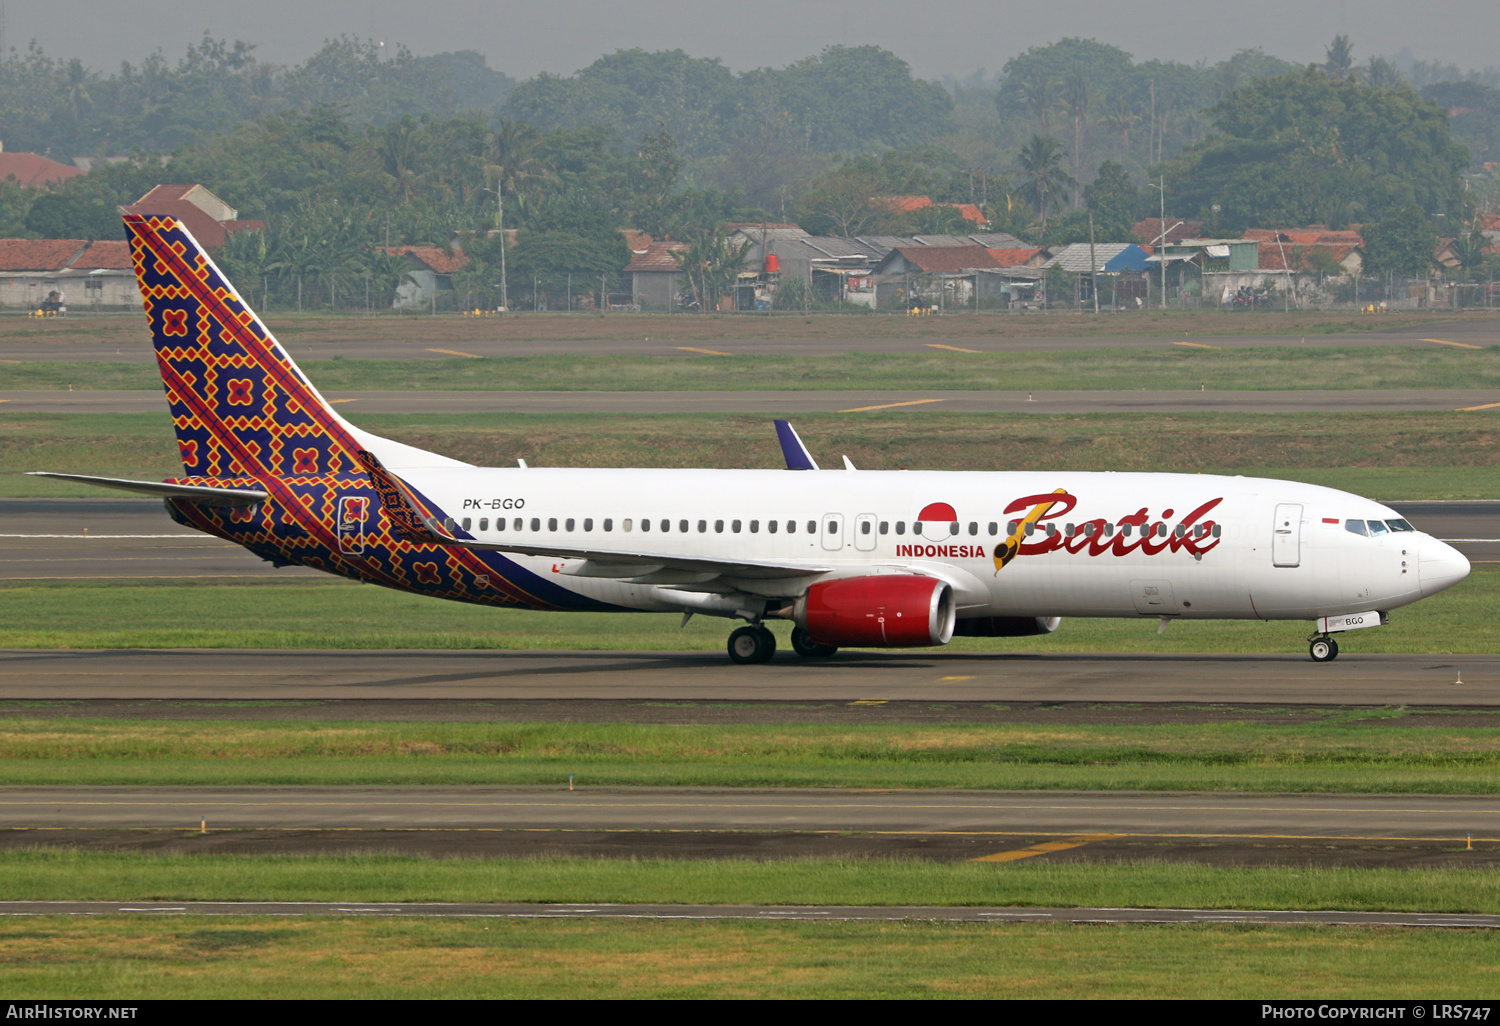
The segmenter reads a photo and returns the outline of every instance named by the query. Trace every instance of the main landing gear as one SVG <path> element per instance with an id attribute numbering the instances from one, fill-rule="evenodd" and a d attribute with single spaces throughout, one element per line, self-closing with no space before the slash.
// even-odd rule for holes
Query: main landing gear
<path id="1" fill-rule="evenodd" d="M 775 636 L 764 625 L 751 625 L 741 627 L 732 632 L 728 640 L 727 648 L 730 659 L 737 664 L 765 663 L 773 657 L 777 646 Z M 807 658 L 822 658 L 830 656 L 838 651 L 837 646 L 814 642 L 805 629 L 799 626 L 791 631 L 791 645 L 798 655 Z"/>
<path id="2" fill-rule="evenodd" d="M 776 650 L 776 639 L 770 630 L 761 625 L 741 627 L 732 632 L 728 639 L 727 650 L 731 661 L 740 664 L 764 663 L 772 658 Z"/>
<path id="3" fill-rule="evenodd" d="M 1317 662 L 1328 662 L 1334 660 L 1339 652 L 1339 647 L 1336 641 L 1326 635 L 1320 635 L 1312 638 L 1309 647 L 1309 652 L 1312 659 Z"/>

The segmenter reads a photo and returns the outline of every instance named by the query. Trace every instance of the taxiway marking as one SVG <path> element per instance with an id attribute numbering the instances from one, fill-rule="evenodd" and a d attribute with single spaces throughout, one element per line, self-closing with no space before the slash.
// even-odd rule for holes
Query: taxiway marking
<path id="1" fill-rule="evenodd" d="M 483 358 L 475 354 L 447 349 L 432 348 L 428 348 L 427 351 L 446 355 L 452 355 L 461 357 L 478 359 Z"/>
<path id="2" fill-rule="evenodd" d="M 1129 835 L 1119 834 L 1090 834 L 1071 837 L 1062 840 L 1042 843 L 1024 849 L 1002 852 L 977 858 L 970 861 L 983 862 L 1009 862 L 1057 851 L 1072 849 L 1096 841 L 1111 839 Z"/>
<path id="3" fill-rule="evenodd" d="M 1215 346 L 1181 341 L 1173 342 L 1174 345 L 1215 350 L 1222 348 Z"/>
<path id="4" fill-rule="evenodd" d="M 731 356 L 734 354 L 724 352 L 704 349 L 684 346 L 677 347 L 678 350 L 710 355 Z"/>
<path id="5" fill-rule="evenodd" d="M 1456 411 L 1458 412 L 1465 412 L 1489 409 L 1493 408 L 1500 407 L 1500 402 L 1462 408 Z"/>
<path id="6" fill-rule="evenodd" d="M 908 401 L 849 409 L 837 411 L 841 413 L 862 412 L 932 403 L 946 401 L 942 398 L 927 399 Z"/>
<path id="7" fill-rule="evenodd" d="M 1423 338 L 1422 341 L 1438 344 L 1471 349 L 1483 349 L 1483 346 L 1445 340 L 1430 338 Z"/>
<path id="8" fill-rule="evenodd" d="M 979 351 L 942 344 L 925 344 L 929 347 L 970 354 L 978 354 L 983 351 Z"/>

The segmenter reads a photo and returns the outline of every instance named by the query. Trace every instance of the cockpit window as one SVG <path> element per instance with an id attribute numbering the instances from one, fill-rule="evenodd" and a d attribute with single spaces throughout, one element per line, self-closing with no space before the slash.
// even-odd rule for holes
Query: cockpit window
<path id="1" fill-rule="evenodd" d="M 1371 537 L 1378 537 L 1390 532 L 1383 521 L 1376 520 L 1370 520 L 1368 523 Z"/>
<path id="2" fill-rule="evenodd" d="M 1364 520 L 1348 519 L 1345 523 L 1346 530 L 1352 533 L 1363 536 L 1368 536 L 1368 531 Z"/>
<path id="3" fill-rule="evenodd" d="M 1393 532 L 1411 532 L 1415 530 L 1410 523 L 1403 519 L 1394 519 L 1384 521 Z"/>

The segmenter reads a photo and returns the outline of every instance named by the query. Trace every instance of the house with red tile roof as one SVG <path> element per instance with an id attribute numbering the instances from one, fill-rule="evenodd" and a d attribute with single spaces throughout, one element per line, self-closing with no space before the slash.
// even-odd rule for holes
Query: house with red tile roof
<path id="1" fill-rule="evenodd" d="M 84 307 L 141 308 L 141 299 L 127 242 L 115 241 L 0 239 L 0 307 L 36 310 L 55 293 L 54 302 L 60 302 L 76 310 Z"/>
<path id="2" fill-rule="evenodd" d="M 630 277 L 633 305 L 640 310 L 670 310 L 679 307 L 682 284 L 682 272 L 673 254 L 685 252 L 689 247 L 687 243 L 671 241 L 651 242 L 644 252 L 633 252 L 632 260 L 624 267 L 624 273 Z"/>
<path id="3" fill-rule="evenodd" d="M 187 185 L 157 185 L 134 204 L 120 207 L 122 213 L 146 216 L 170 216 L 184 225 L 198 242 L 210 251 L 221 247 L 232 234 L 242 231 L 265 229 L 265 221 L 239 219 L 237 211 L 200 184 Z"/>
<path id="4" fill-rule="evenodd" d="M 428 245 L 401 245 L 388 248 L 377 246 L 377 251 L 407 257 L 409 279 L 397 287 L 392 303 L 393 309 L 425 309 L 434 303 L 438 293 L 453 290 L 452 275 L 464 269 L 470 261 L 459 246 L 447 247 Z"/>
<path id="5" fill-rule="evenodd" d="M 55 161 L 38 154 L 19 152 L 0 152 L 0 181 L 11 181 L 22 186 L 49 189 L 83 172 L 77 167 Z"/>
<path id="6" fill-rule="evenodd" d="M 1033 267 L 1040 266 L 1046 262 L 1047 258 L 1045 250 L 1040 247 L 1028 248 L 989 248 L 988 251 L 1000 266 L 1029 266 Z"/>
<path id="7" fill-rule="evenodd" d="M 1159 218 L 1146 218 L 1132 226 L 1131 232 L 1144 246 L 1157 247 L 1162 241 L 1163 223 L 1166 227 L 1165 244 L 1178 243 L 1187 238 L 1195 238 L 1200 236 L 1203 225 L 1202 221 L 1185 220 L 1168 216 L 1164 221 Z"/>
<path id="8" fill-rule="evenodd" d="M 972 203 L 952 203 L 936 204 L 926 195 L 917 196 L 903 196 L 871 197 L 871 203 L 885 206 L 899 213 L 910 213 L 933 206 L 944 206 L 956 209 L 968 221 L 980 227 L 987 227 L 989 223 L 978 206 Z"/>

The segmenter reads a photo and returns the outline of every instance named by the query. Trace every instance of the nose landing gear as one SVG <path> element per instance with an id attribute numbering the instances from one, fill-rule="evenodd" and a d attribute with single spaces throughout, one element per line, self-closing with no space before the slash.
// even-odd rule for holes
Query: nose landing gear
<path id="1" fill-rule="evenodd" d="M 776 639 L 770 630 L 760 625 L 741 627 L 732 632 L 728 639 L 727 649 L 730 659 L 738 664 L 765 663 L 772 658 L 776 650 Z"/>
<path id="2" fill-rule="evenodd" d="M 1320 635 L 1312 638 L 1309 647 L 1309 653 L 1312 659 L 1317 662 L 1328 662 L 1333 660 L 1337 657 L 1339 650 L 1337 642 L 1327 635 Z"/>

